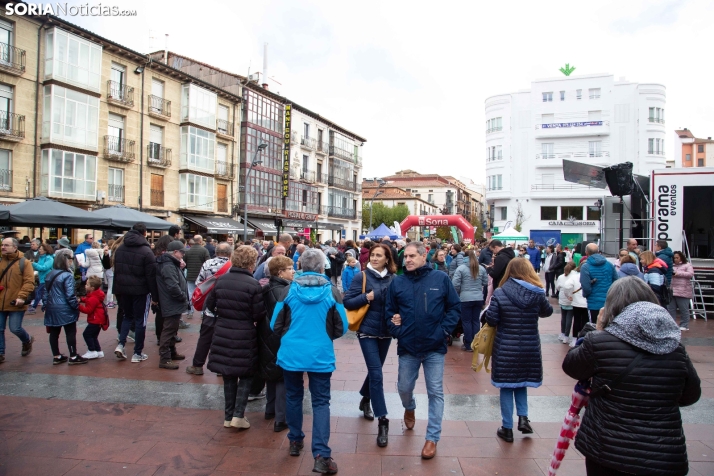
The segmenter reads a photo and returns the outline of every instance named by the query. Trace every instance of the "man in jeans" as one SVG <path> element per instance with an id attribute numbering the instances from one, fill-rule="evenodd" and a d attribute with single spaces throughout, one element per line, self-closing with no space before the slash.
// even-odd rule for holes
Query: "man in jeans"
<path id="1" fill-rule="evenodd" d="M 182 312 L 187 308 L 188 302 L 186 280 L 181 269 L 186 265 L 183 261 L 185 250 L 184 246 L 180 241 L 176 240 L 168 244 L 167 251 L 157 258 L 157 283 L 159 302 L 163 318 L 163 324 L 160 339 L 160 346 L 159 350 L 160 358 L 159 368 L 175 370 L 179 368 L 176 361 L 183 360 L 184 356 L 175 352 L 176 337 Z"/>
<path id="2" fill-rule="evenodd" d="M 303 445 L 304 434 L 302 430 L 303 417 L 304 373 L 308 373 L 313 413 L 312 440 L 312 453 L 315 460 L 313 472 L 332 474 L 337 473 L 337 466 L 331 457 L 331 450 L 328 445 L 330 434 L 330 380 L 335 367 L 335 355 L 332 341 L 342 336 L 349 328 L 340 292 L 337 287 L 333 286 L 323 273 L 325 260 L 324 254 L 319 249 L 310 249 L 305 251 L 301 258 L 303 274 L 295 278 L 290 286 L 285 288 L 285 296 L 279 298 L 271 320 L 271 329 L 282 338 L 276 361 L 283 370 L 286 392 L 286 416 L 289 429 L 290 456 L 299 456 Z"/>
<path id="3" fill-rule="evenodd" d="M 386 308 L 387 324 L 392 336 L 398 339 L 397 351 L 399 358 L 398 379 L 397 388 L 405 410 L 404 422 L 408 431 L 414 428 L 416 403 L 413 394 L 420 367 L 423 366 L 429 404 L 426 440 L 421 455 L 425 459 L 432 459 L 436 453 L 436 446 L 440 438 L 444 407 L 443 386 L 444 356 L 447 351 L 446 340 L 457 324 L 461 311 L 460 299 L 447 274 L 433 270 L 427 263 L 427 254 L 425 246 L 417 241 L 407 244 L 404 252 L 405 274 L 394 278 L 388 290 Z"/>
<path id="4" fill-rule="evenodd" d="M 10 331 L 18 337 L 22 343 L 21 356 L 28 356 L 31 352 L 34 339 L 22 328 L 22 321 L 26 310 L 28 297 L 34 288 L 34 273 L 31 261 L 25 259 L 22 253 L 18 251 L 19 242 L 14 238 L 9 237 L 2 240 L 2 255 L 0 259 L 0 284 L 3 288 L 0 292 L 0 363 L 5 361 L 5 327 L 8 320 Z M 21 270 L 21 258 L 24 263 Z"/>
<path id="5" fill-rule="evenodd" d="M 196 234 L 193 239 L 195 244 L 185 252 L 186 272 L 186 278 L 188 285 L 188 293 L 189 297 L 192 296 L 196 286 L 195 282 L 204 263 L 210 259 L 209 251 L 203 246 L 203 236 Z M 195 310 L 189 303 L 186 308 L 191 308 L 187 318 L 192 318 Z"/>

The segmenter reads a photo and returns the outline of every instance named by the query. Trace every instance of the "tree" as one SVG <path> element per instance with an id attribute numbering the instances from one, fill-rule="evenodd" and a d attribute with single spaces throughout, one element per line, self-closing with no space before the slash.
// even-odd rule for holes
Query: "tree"
<path id="1" fill-rule="evenodd" d="M 410 213 L 408 207 L 405 205 L 399 205 L 395 207 L 388 207 L 379 202 L 373 203 L 372 216 L 372 227 L 376 228 L 383 223 L 391 227 L 394 221 L 401 223 Z M 370 226 L 370 210 L 368 201 L 363 202 L 362 221 L 362 226 L 363 230 L 368 230 Z"/>
<path id="2" fill-rule="evenodd" d="M 516 219 L 514 229 L 519 232 L 523 231 L 522 230 L 522 224 L 531 217 L 525 217 L 523 212 L 522 203 L 519 201 L 516 206 Z"/>
<path id="3" fill-rule="evenodd" d="M 484 231 L 483 225 L 479 218 L 480 217 L 473 217 L 470 222 L 473 227 L 474 225 L 474 240 L 477 241 L 481 240 L 484 236 Z"/>
<path id="4" fill-rule="evenodd" d="M 451 232 L 451 228 L 447 226 L 439 226 L 441 227 L 437 227 L 436 231 L 435 236 L 443 241 L 447 240 L 451 240 L 453 237 Z"/>

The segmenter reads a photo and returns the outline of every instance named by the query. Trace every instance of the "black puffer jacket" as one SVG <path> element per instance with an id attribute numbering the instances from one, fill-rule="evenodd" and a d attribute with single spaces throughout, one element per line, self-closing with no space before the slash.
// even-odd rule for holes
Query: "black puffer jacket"
<path id="1" fill-rule="evenodd" d="M 650 302 L 639 302 L 629 306 L 604 330 L 587 333 L 582 344 L 569 351 L 563 363 L 564 372 L 578 380 L 592 379 L 592 387 L 596 389 L 613 382 L 639 353 L 644 355 L 634 369 L 609 393 L 591 398 L 575 441 L 576 448 L 586 457 L 603 466 L 638 475 L 676 476 L 687 474 L 688 463 L 685 439 L 679 407 L 696 403 L 701 395 L 699 378 L 683 346 L 679 344 L 680 332 L 666 310 Z"/>
<path id="2" fill-rule="evenodd" d="M 283 378 L 283 371 L 277 364 L 277 356 L 280 346 L 281 337 L 272 331 L 270 327 L 273 312 L 278 301 L 284 298 L 287 293 L 290 282 L 279 277 L 271 276 L 269 282 L 262 289 L 264 304 L 266 312 L 265 317 L 258 322 L 257 327 L 259 338 L 259 348 L 260 374 L 263 379 L 270 381 L 277 381 Z"/>
<path id="3" fill-rule="evenodd" d="M 207 298 L 206 306 L 214 312 L 216 320 L 208 365 L 209 370 L 226 376 L 237 377 L 252 377 L 258 369 L 258 343 L 256 323 L 265 318 L 265 310 L 262 293 L 262 288 L 247 269 L 232 267 L 229 272 L 219 278 Z"/>
<path id="4" fill-rule="evenodd" d="M 158 302 L 158 291 L 156 285 L 156 264 L 155 257 L 148 242 L 142 234 L 135 230 L 131 230 L 125 234 L 123 243 L 116 251 L 114 258 L 114 271 L 113 294 L 118 295 L 145 295 L 150 293 L 153 301 Z"/>
<path id="5" fill-rule="evenodd" d="M 394 276 L 393 274 L 388 273 L 383 277 L 373 269 L 368 268 L 363 271 L 355 275 L 349 288 L 343 298 L 343 302 L 346 309 L 351 310 L 356 310 L 368 303 L 370 304 L 367 312 L 359 328 L 360 333 L 372 336 L 383 337 L 390 337 L 385 317 L 385 313 L 387 292 Z M 374 298 L 370 303 L 367 299 L 366 294 L 374 290 Z M 366 275 L 366 292 L 362 293 L 363 274 Z"/>
<path id="6" fill-rule="evenodd" d="M 529 283 L 511 278 L 500 288 L 494 291 L 490 304 L 485 314 L 485 320 L 489 325 L 497 327 L 492 353 L 492 384 L 498 388 L 538 387 L 542 384 L 543 370 L 538 324 L 539 317 L 548 317 L 554 312 L 545 295 L 544 290 Z"/>
<path id="7" fill-rule="evenodd" d="M 493 266 L 487 268 L 487 272 L 492 278 L 494 291 L 500 286 L 500 283 L 505 274 L 506 269 L 511 260 L 514 259 L 515 255 L 513 249 L 506 247 L 500 250 L 493 258 Z"/>
<path id="8" fill-rule="evenodd" d="M 159 303 L 161 309 L 162 315 L 166 317 L 173 316 L 177 316 L 187 309 L 188 303 L 187 285 L 186 280 L 180 267 L 180 262 L 169 251 L 157 257 L 157 283 Z"/>

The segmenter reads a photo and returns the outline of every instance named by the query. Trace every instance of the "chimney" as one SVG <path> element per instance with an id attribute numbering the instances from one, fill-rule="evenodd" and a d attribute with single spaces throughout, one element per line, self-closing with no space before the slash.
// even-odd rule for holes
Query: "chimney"
<path id="1" fill-rule="evenodd" d="M 164 59 L 164 64 L 168 64 L 168 42 L 169 34 L 165 34 L 165 40 Z"/>
<path id="2" fill-rule="evenodd" d="M 264 43 L 264 51 L 263 74 L 263 80 L 262 87 L 267 90 L 269 87 L 267 82 L 268 80 L 267 72 L 268 70 L 268 42 Z"/>
<path id="3" fill-rule="evenodd" d="M 712 139 L 711 135 L 709 138 L 708 136 L 708 140 L 711 140 Z"/>
<path id="4" fill-rule="evenodd" d="M 686 127 L 682 130 L 687 131 L 688 129 Z"/>

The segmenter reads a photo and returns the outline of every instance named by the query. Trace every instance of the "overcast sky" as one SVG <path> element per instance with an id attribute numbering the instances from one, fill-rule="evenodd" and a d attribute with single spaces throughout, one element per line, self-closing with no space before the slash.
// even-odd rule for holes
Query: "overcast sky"
<path id="1" fill-rule="evenodd" d="M 269 75 L 281 84 L 270 81 L 271 89 L 367 138 L 364 153 L 364 177 L 387 175 L 407 167 L 420 172 L 472 177 L 477 183 L 485 183 L 485 133 L 484 100 L 491 95 L 528 89 L 534 79 L 560 76 L 558 69 L 567 62 L 577 68 L 573 74 L 609 73 L 632 81 L 663 83 L 667 89 L 667 125 L 669 145 L 674 128 L 688 127 L 699 137 L 714 136 L 714 111 L 711 88 L 713 67 L 711 55 L 714 38 L 714 2 L 704 0 L 575 2 L 571 1 L 461 2 L 368 1 L 354 2 L 316 1 L 166 1 L 104 0 L 102 4 L 137 10 L 137 17 L 70 17 L 66 19 L 135 50 L 163 49 L 165 33 L 169 34 L 169 50 L 238 74 L 262 71 L 264 42 L 269 43 Z M 151 45 L 150 30 L 158 39 Z"/>

